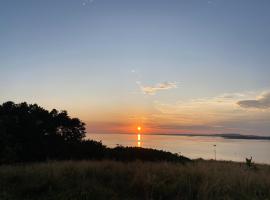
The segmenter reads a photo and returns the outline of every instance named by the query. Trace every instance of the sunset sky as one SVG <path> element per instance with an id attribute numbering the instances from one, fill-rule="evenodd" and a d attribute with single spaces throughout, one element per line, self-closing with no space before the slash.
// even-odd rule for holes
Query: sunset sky
<path id="1" fill-rule="evenodd" d="M 78 117 L 87 123 L 88 133 L 131 133 L 137 131 L 137 126 L 142 126 L 142 133 L 234 133 L 260 135 L 270 135 L 270 0 L 92 0 L 0 0 L 0 103 L 7 101 L 37 103 L 47 109 L 67 110 L 72 117 Z"/>

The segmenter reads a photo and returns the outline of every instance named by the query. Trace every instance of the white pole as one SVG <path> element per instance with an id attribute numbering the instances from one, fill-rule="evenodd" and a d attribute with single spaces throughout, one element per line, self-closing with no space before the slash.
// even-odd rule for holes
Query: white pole
<path id="1" fill-rule="evenodd" d="M 216 146 L 218 145 L 213 145 L 214 147 L 214 156 L 216 162 Z"/>

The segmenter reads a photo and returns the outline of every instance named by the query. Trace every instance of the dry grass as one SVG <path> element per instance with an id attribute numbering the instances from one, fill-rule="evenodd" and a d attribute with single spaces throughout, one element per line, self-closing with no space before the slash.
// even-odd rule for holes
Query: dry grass
<path id="1" fill-rule="evenodd" d="M 270 166 L 264 165 L 257 166 L 257 170 L 248 170 L 244 164 L 228 162 L 200 161 L 184 165 L 172 163 L 161 162 L 157 163 L 145 162 L 134 162 L 126 163 L 111 161 L 69 161 L 65 162 L 52 162 L 40 164 L 35 164 L 19 166 L 4 166 L 0 167 L 0 200 L 27 199 L 49 199 L 65 200 L 82 199 L 184 199 L 203 199 L 207 200 L 230 199 L 254 199 L 263 200 L 270 199 Z"/>

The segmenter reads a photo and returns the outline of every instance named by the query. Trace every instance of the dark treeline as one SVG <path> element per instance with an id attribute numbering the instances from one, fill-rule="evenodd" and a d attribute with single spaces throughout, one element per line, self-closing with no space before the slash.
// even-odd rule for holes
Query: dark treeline
<path id="1" fill-rule="evenodd" d="M 54 108 L 51 112 L 35 104 L 30 104 L 24 103 L 16 104 L 12 102 L 7 102 L 0 105 L 0 164 L 23 162 L 27 162 L 53 160 L 74 160 L 97 159 L 109 159 L 125 161 L 139 160 L 156 161 L 175 161 L 184 162 L 190 160 L 184 157 L 167 152 L 151 149 L 131 147 L 123 147 L 119 146 L 115 148 L 108 148 L 100 142 L 89 140 L 85 140 L 85 124 L 78 119 L 69 117 L 67 111 L 58 111 Z"/>

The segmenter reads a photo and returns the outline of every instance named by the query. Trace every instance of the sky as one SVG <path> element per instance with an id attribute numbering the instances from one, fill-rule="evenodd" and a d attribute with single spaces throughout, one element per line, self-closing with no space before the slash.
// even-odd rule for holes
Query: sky
<path id="1" fill-rule="evenodd" d="M 264 0 L 93 0 L 0 0 L 0 103 L 7 101 L 36 103 L 47 109 L 67 110 L 72 117 L 77 117 L 86 123 L 88 133 L 134 133 L 137 126 L 142 126 L 142 132 L 151 133 L 176 134 L 180 133 L 203 134 L 234 133 L 270 136 L 270 1 Z"/>

